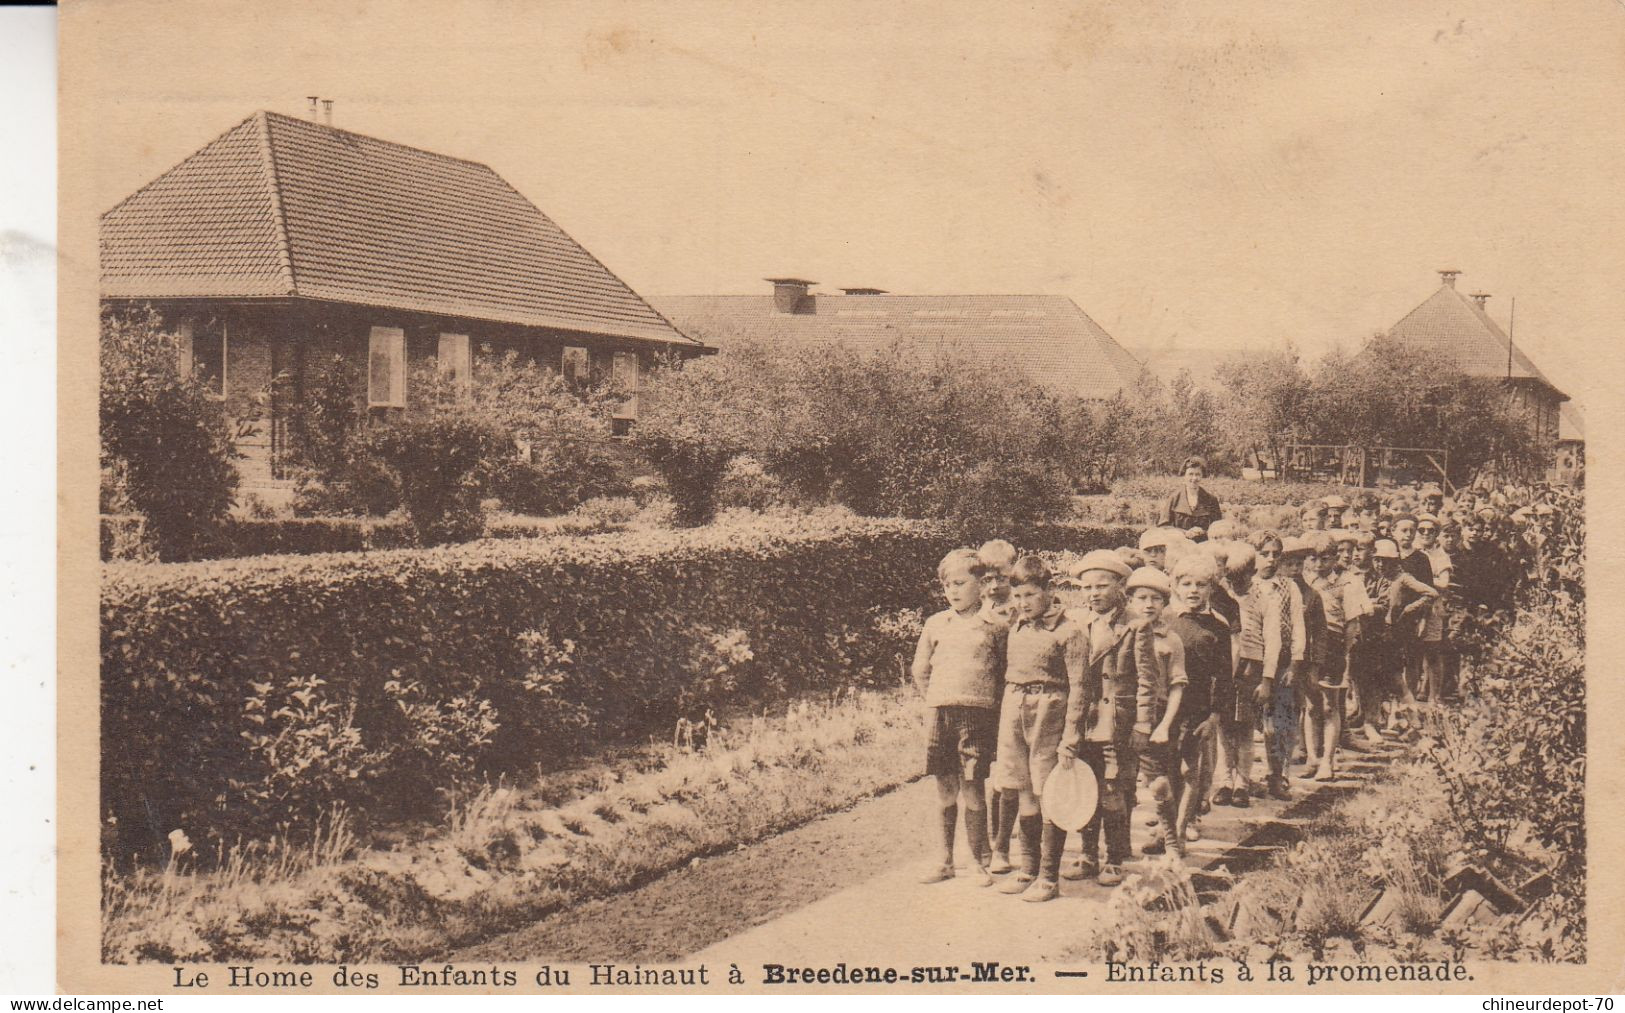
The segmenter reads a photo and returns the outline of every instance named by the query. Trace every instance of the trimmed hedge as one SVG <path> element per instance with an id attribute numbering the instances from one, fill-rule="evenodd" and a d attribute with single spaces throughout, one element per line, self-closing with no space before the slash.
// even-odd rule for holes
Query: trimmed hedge
<path id="1" fill-rule="evenodd" d="M 774 701 L 804 690 L 897 679 L 897 611 L 937 609 L 933 574 L 943 552 L 974 538 L 925 522 L 802 517 L 571 539 L 483 541 L 434 549 L 243 559 L 168 565 L 111 564 L 103 569 L 101 657 L 103 812 L 115 819 L 124 850 L 158 852 L 172 829 L 227 838 L 305 822 L 336 802 L 372 817 L 415 816 L 437 805 L 436 793 L 469 777 L 524 774 L 601 744 L 649 734 L 669 735 L 678 717 L 702 718 L 707 708 Z M 1026 550 L 1083 550 L 1128 542 L 1129 528 L 1043 527 L 1013 534 Z"/>
<path id="2" fill-rule="evenodd" d="M 403 520 L 348 517 L 271 518 L 267 519 L 229 518 L 219 525 L 218 537 L 201 549 L 209 559 L 278 554 L 313 554 L 404 547 L 412 544 L 414 538 L 411 526 Z M 101 515 L 101 557 L 104 562 L 120 560 L 129 547 L 141 542 L 146 520 L 140 515 L 105 515 Z"/>

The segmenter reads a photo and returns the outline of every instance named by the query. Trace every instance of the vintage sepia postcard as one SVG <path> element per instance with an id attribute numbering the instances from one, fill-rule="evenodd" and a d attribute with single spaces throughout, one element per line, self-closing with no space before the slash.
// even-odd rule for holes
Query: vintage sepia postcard
<path id="1" fill-rule="evenodd" d="M 76 991 L 173 995 L 696 993 L 1585 993 L 1607 1011 L 1622 975 L 1620 830 L 1617 532 L 1605 522 L 1588 554 L 1587 498 L 1616 496 L 1625 133 L 1625 2 L 1377 0 L 1360 4 L 669 2 L 71 0 L 60 10 L 60 987 Z"/>

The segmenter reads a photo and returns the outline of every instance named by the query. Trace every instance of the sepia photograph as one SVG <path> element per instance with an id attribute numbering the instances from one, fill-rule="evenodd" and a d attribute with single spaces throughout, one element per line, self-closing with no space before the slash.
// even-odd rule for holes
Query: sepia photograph
<path id="1" fill-rule="evenodd" d="M 76 0 L 61 9 L 61 922 L 60 978 L 86 990 L 232 992 L 1379 992 L 1594 991 L 1617 978 L 1619 873 L 1598 850 L 1619 795 L 1588 786 L 1588 712 L 1621 703 L 1587 674 L 1587 427 L 1609 427 L 1622 314 L 1619 178 L 1625 3 L 1033 4 L 418 1 L 341 5 Z M 15 232 L 4 250 L 55 255 Z"/>

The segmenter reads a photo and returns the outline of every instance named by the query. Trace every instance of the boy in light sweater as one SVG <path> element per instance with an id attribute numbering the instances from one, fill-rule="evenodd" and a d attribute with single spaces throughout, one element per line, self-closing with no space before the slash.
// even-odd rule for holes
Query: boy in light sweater
<path id="1" fill-rule="evenodd" d="M 925 883 L 938 883 L 954 877 L 954 840 L 959 808 L 963 808 L 966 836 L 979 884 L 992 885 L 987 869 L 992 857 L 987 823 L 985 785 L 996 749 L 999 685 L 1006 663 L 1008 631 L 981 614 L 980 563 L 975 552 L 959 548 L 948 553 L 939 564 L 938 577 L 948 608 L 931 616 L 924 624 L 911 668 L 913 680 L 931 711 L 925 773 L 936 778 L 940 811 L 941 850 L 938 862 L 920 879 Z"/>

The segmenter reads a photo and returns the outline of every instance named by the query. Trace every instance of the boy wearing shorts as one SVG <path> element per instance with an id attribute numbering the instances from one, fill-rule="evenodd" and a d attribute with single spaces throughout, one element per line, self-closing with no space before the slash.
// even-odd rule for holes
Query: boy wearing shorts
<path id="1" fill-rule="evenodd" d="M 1083 710 L 1091 702 L 1086 695 L 1087 642 L 1083 628 L 1067 617 L 1050 592 L 1051 575 L 1041 558 L 1029 555 L 1017 561 L 1010 576 L 1015 617 L 1009 632 L 994 784 L 1003 793 L 1005 810 L 994 841 L 995 864 L 1001 854 L 1007 854 L 1012 828 L 1018 824 L 1024 865 L 1000 890 L 1006 894 L 1020 894 L 1026 902 L 1045 902 L 1059 895 L 1059 872 L 1066 831 L 1042 819 L 1039 800 L 1045 781 L 1057 764 L 1069 709 Z M 1075 708 L 1071 706 L 1072 697 L 1080 699 Z"/>
<path id="2" fill-rule="evenodd" d="M 954 877 L 953 847 L 959 808 L 963 808 L 966 836 L 980 885 L 992 885 L 987 869 L 991 855 L 985 804 L 985 781 L 991 768 L 996 741 L 998 683 L 1005 667 L 1009 631 L 981 616 L 980 562 L 973 550 L 956 548 L 940 561 L 937 575 L 948 607 L 926 619 L 910 670 L 930 712 L 925 773 L 937 779 L 941 849 L 939 861 L 920 879 L 925 883 L 937 883 Z"/>

